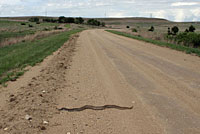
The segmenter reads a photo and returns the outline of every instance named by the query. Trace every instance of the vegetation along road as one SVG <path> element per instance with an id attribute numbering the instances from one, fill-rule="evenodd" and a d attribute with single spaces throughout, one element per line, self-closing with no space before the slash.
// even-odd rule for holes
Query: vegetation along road
<path id="1" fill-rule="evenodd" d="M 168 134 L 200 134 L 200 58 L 197 56 L 186 54 L 182 52 L 159 46 L 114 34 L 103 30 L 84 30 L 79 34 L 75 35 L 56 52 L 51 56 L 46 59 L 39 65 L 32 68 L 15 82 L 10 82 L 6 88 L 2 88 L 0 96 L 1 100 L 0 105 L 0 133 L 17 133 L 71 134 Z"/>

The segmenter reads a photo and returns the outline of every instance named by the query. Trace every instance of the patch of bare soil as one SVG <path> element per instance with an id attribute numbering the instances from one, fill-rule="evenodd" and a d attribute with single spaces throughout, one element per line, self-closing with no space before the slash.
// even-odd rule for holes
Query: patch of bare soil
<path id="1" fill-rule="evenodd" d="M 54 114 L 58 114 L 59 112 L 56 107 L 56 94 L 58 94 L 64 85 L 65 81 L 64 75 L 66 70 L 70 65 L 71 58 L 74 52 L 76 39 L 78 38 L 78 35 L 75 35 L 56 52 L 57 53 L 48 63 L 40 72 L 38 76 L 34 77 L 30 81 L 25 84 L 19 85 L 18 80 L 15 84 L 11 89 L 5 89 L 1 88 L 1 96 L 5 96 L 0 100 L 0 133 L 23 134 L 30 134 L 41 133 L 46 130 L 49 124 L 49 120 Z M 20 87 L 17 91 L 15 87 Z"/>

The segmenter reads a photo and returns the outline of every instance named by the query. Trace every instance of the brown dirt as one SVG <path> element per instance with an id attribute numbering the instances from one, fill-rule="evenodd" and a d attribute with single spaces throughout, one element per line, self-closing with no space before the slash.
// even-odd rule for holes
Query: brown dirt
<path id="1" fill-rule="evenodd" d="M 16 82 L 9 84 L 8 88 L 4 89 L 0 94 L 1 99 L 0 104 L 0 133 L 17 133 L 21 134 L 28 133 L 32 134 L 36 133 L 51 134 L 111 134 L 169 134 L 196 134 L 200 133 L 200 106 L 199 108 L 200 88 L 200 58 L 170 49 L 161 47 L 116 35 L 100 30 L 88 30 L 81 33 L 78 40 L 73 39 L 51 57 L 44 62 L 41 66 L 28 72 L 20 79 Z M 126 107 L 134 106 L 132 110 L 106 109 L 99 111 L 89 109 L 77 112 L 78 111 L 70 112 L 66 111 L 58 112 L 57 108 L 80 108 L 86 105 L 98 106 L 111 105 Z M 24 120 L 26 115 L 32 116 L 32 121 Z M 48 124 L 43 123 L 47 120 Z"/>

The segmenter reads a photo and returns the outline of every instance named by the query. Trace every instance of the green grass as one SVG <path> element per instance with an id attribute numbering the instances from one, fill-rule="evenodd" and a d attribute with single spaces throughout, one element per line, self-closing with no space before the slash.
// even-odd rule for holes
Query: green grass
<path id="1" fill-rule="evenodd" d="M 52 30 L 53 30 L 55 26 L 59 26 L 59 24 L 57 23 L 47 23 L 43 22 L 39 24 L 37 24 L 33 22 L 24 22 L 10 21 L 0 20 L 0 42 L 6 39 L 10 38 L 19 37 L 24 37 L 22 36 L 33 34 L 38 31 L 44 31 L 45 29 Z M 21 25 L 21 23 L 25 23 L 27 25 Z M 34 27 L 29 27 L 29 24 L 33 26 Z"/>
<path id="2" fill-rule="evenodd" d="M 33 66 L 38 63 L 43 61 L 43 59 L 50 55 L 59 48 L 69 39 L 71 35 L 81 31 L 84 29 L 75 29 L 77 30 L 73 30 L 61 33 L 54 35 L 41 39 L 31 42 L 22 42 L 9 46 L 7 46 L 0 48 L 0 84 L 2 84 L 6 82 L 6 81 L 13 80 L 17 79 L 19 76 L 23 75 L 23 69 L 27 66 Z"/>
<path id="3" fill-rule="evenodd" d="M 180 45 L 177 45 L 165 42 L 154 40 L 141 37 L 132 35 L 127 33 L 117 31 L 111 30 L 107 30 L 105 31 L 109 32 L 119 35 L 134 39 L 135 39 L 146 42 L 154 44 L 159 46 L 166 47 L 180 51 L 186 52 L 188 54 L 194 53 L 195 54 L 199 56 L 200 56 L 200 49 L 196 48 L 192 48 Z"/>
<path id="4" fill-rule="evenodd" d="M 34 34 L 36 32 L 29 30 L 25 31 L 21 31 L 15 32 L 1 32 L 0 35 L 0 42 L 8 38 L 17 37 L 22 37 L 26 35 Z"/>
<path id="5" fill-rule="evenodd" d="M 67 28 L 71 28 L 71 25 L 70 24 L 66 24 L 65 27 Z"/>

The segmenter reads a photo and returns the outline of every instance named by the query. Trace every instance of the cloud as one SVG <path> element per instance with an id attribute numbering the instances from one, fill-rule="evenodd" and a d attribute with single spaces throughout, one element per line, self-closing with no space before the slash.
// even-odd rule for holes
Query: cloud
<path id="1" fill-rule="evenodd" d="M 174 2 L 176 3 L 172 3 L 171 6 L 175 7 L 182 6 L 192 6 L 200 4 L 197 2 Z"/>
<path id="2" fill-rule="evenodd" d="M 186 0 L 0 0 L 0 16 L 32 16 L 37 15 L 41 16 L 45 15 L 45 11 L 47 10 L 49 16 L 66 16 L 97 17 L 105 17 L 105 14 L 110 17 L 150 17 L 150 14 L 153 14 L 153 17 L 162 18 L 168 19 L 174 21 L 193 21 L 200 20 L 200 7 L 199 9 L 200 4 L 199 0 L 190 0 L 192 1 Z"/>

